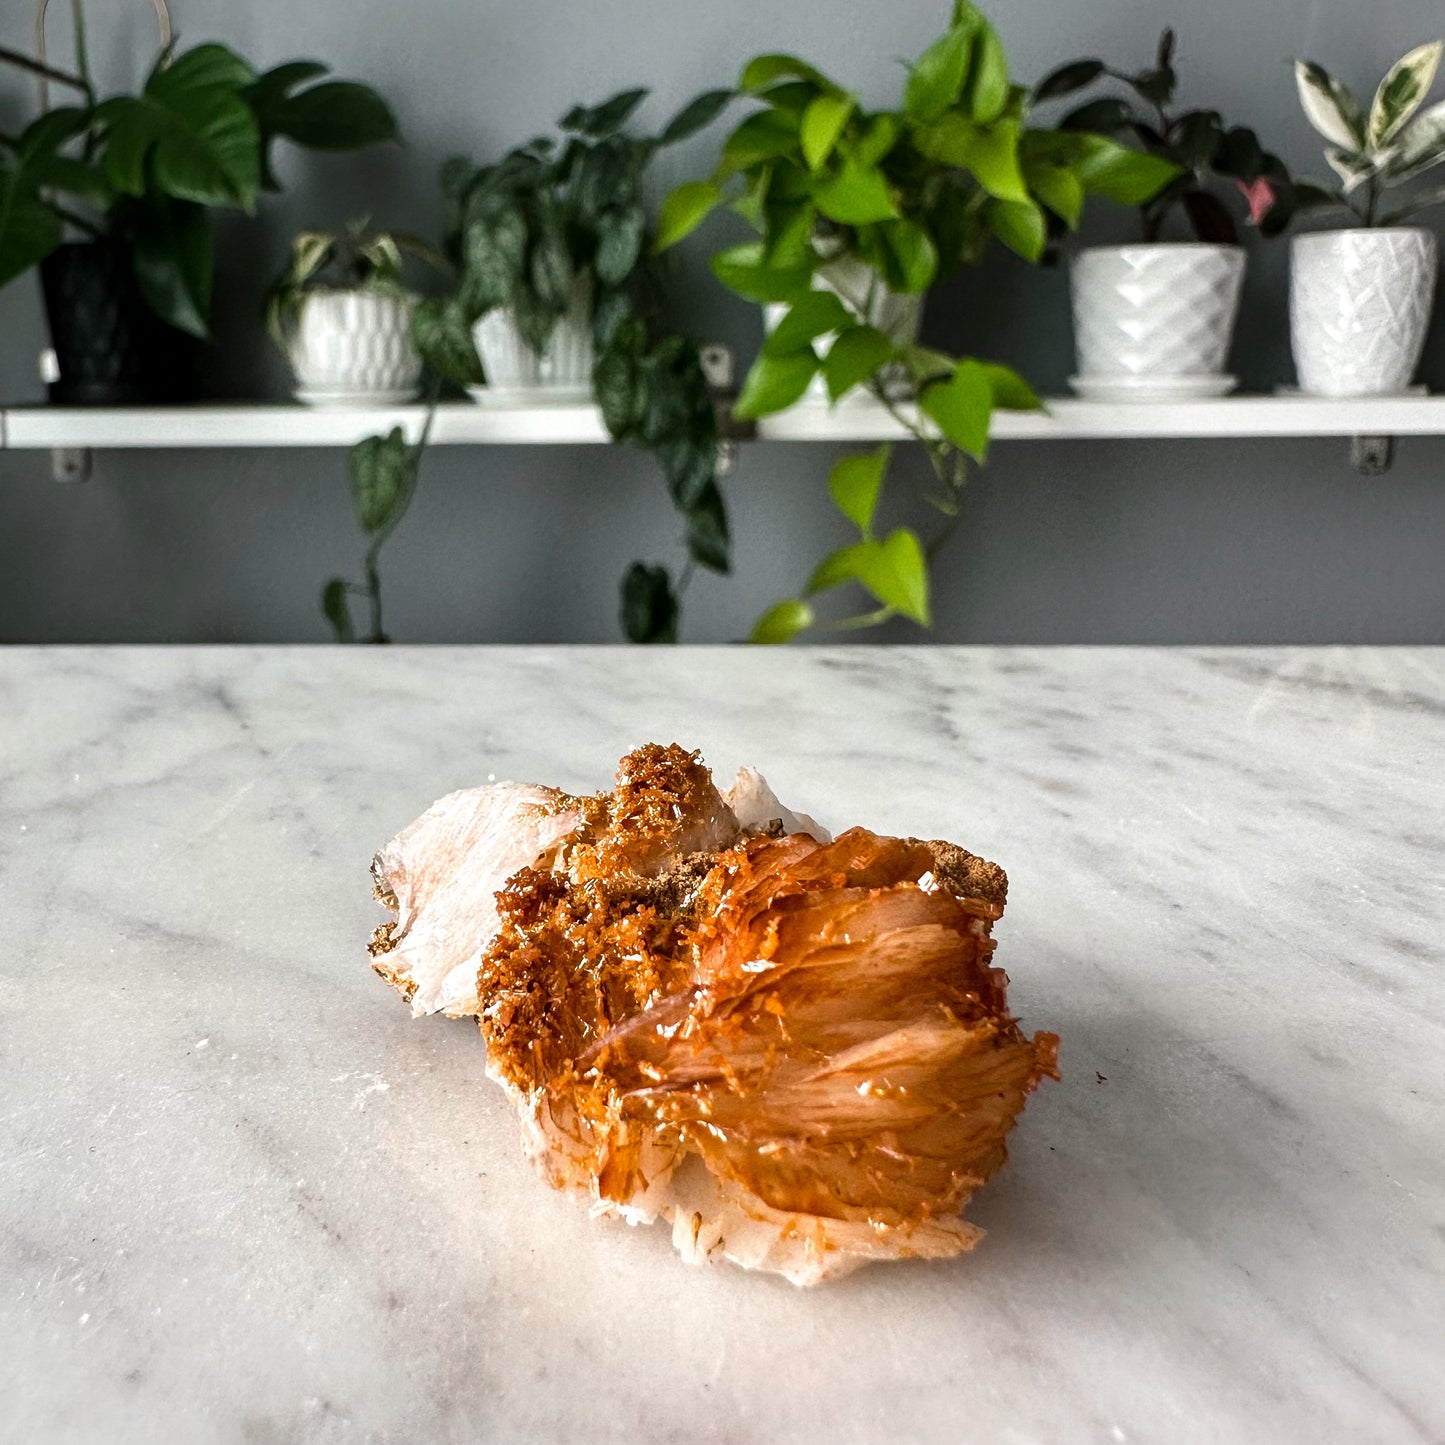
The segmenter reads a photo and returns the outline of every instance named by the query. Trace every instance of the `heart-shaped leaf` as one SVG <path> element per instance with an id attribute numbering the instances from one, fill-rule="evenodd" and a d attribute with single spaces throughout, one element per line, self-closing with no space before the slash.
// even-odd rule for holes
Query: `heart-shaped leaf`
<path id="1" fill-rule="evenodd" d="M 788 642 L 798 633 L 812 626 L 815 620 L 814 610 L 804 600 L 793 598 L 776 604 L 763 613 L 754 626 L 748 638 L 750 643 L 761 645 L 778 645 Z"/>
<path id="2" fill-rule="evenodd" d="M 764 345 L 765 355 L 778 356 L 805 349 L 817 338 L 856 324 L 854 318 L 835 293 L 814 289 L 795 301 L 768 337 Z"/>
<path id="3" fill-rule="evenodd" d="M 653 249 L 660 252 L 674 245 L 696 229 L 720 202 L 722 197 L 719 187 L 709 182 L 692 182 L 679 186 L 666 197 L 659 211 L 658 232 Z"/>
<path id="4" fill-rule="evenodd" d="M 829 483 L 830 493 L 839 510 L 855 524 L 866 540 L 870 537 L 873 519 L 892 452 L 892 446 L 885 444 L 874 452 L 842 458 L 832 469 Z"/>
<path id="5" fill-rule="evenodd" d="M 992 384 L 982 365 L 973 359 L 965 358 L 958 363 L 951 378 L 926 389 L 920 399 L 919 406 L 939 427 L 945 436 L 963 451 L 981 462 L 986 456 L 993 399 Z"/>
<path id="6" fill-rule="evenodd" d="M 843 331 L 837 336 L 823 361 L 823 370 L 830 398 L 835 402 L 846 393 L 869 379 L 894 356 L 895 348 L 887 336 L 871 325 L 860 324 Z"/>
<path id="7" fill-rule="evenodd" d="M 841 224 L 856 227 L 891 219 L 899 215 L 885 176 L 877 168 L 863 166 L 850 159 L 846 161 L 838 174 L 822 181 L 814 187 L 813 196 L 818 209 L 826 217 Z"/>
<path id="8" fill-rule="evenodd" d="M 625 574 L 621 587 L 620 621 L 625 635 L 631 642 L 641 644 L 674 643 L 677 639 L 678 603 L 666 568 L 637 562 Z"/>
<path id="9" fill-rule="evenodd" d="M 811 348 L 778 356 L 760 355 L 749 371 L 734 411 L 739 418 L 753 419 L 783 411 L 801 398 L 818 369 L 818 361 Z"/>
<path id="10" fill-rule="evenodd" d="M 800 142 L 805 162 L 811 171 L 819 170 L 832 153 L 855 108 L 853 96 L 824 93 L 811 101 L 803 115 L 800 126 Z"/>

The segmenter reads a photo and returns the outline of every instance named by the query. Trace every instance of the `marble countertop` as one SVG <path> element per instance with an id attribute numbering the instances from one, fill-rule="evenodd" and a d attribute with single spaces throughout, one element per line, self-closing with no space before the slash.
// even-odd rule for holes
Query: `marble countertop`
<path id="1" fill-rule="evenodd" d="M 0 986 L 0 1439 L 26 1442 L 571 1441 L 1438 1442 L 1445 1438 L 1445 650 L 516 649 L 0 649 L 0 866 L 7 908 Z M 620 752 L 647 738 L 698 746 L 719 770 L 754 761 L 785 798 L 829 823 L 956 839 L 1009 869 L 1010 907 L 996 932 L 1024 1026 L 1060 1032 L 1064 1080 L 1039 1090 L 1011 1141 L 1012 1163 L 969 1207 L 989 1237 L 958 1261 L 877 1266 L 811 1292 L 725 1267 L 691 1270 L 676 1259 L 666 1231 L 595 1220 L 533 1177 L 469 1022 L 412 1019 L 367 967 L 371 852 L 444 791 L 499 776 L 603 787 Z"/>

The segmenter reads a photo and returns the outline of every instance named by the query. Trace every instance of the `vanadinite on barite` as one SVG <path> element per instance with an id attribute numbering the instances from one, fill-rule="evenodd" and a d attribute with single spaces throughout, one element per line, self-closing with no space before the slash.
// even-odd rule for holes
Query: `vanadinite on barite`
<path id="1" fill-rule="evenodd" d="M 519 1108 L 528 1152 L 551 1183 L 587 1193 L 597 1210 L 640 1222 L 669 1217 L 676 1246 L 690 1261 L 720 1256 L 809 1285 L 870 1259 L 952 1255 L 972 1247 L 982 1232 L 959 1217 L 962 1204 L 1006 1161 L 1005 1138 L 1037 1082 L 1055 1072 L 1056 1036 L 1025 1036 L 1007 1010 L 1005 973 L 988 965 L 1008 883 L 1002 869 L 950 843 L 886 837 L 855 827 L 834 840 L 809 818 L 789 812 L 750 768 L 721 794 L 697 754 L 651 743 L 623 757 L 612 792 L 580 797 L 533 785 L 497 784 L 448 795 L 385 847 L 372 862 L 377 897 L 398 916 L 377 930 L 370 948 L 376 970 L 410 999 L 415 1013 L 477 1014 L 492 1076 Z"/>

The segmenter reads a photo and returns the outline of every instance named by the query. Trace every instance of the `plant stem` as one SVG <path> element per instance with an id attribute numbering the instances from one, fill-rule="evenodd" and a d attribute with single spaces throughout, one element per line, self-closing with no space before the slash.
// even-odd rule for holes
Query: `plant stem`
<path id="1" fill-rule="evenodd" d="M 71 0 L 73 21 L 75 56 L 78 73 L 83 84 L 88 104 L 92 106 L 96 105 L 96 95 L 89 61 L 83 0 Z"/>
<path id="2" fill-rule="evenodd" d="M 57 69 L 7 47 L 0 46 L 0 63 L 8 63 L 48 81 L 78 90 L 89 95 L 90 91 L 85 79 Z"/>

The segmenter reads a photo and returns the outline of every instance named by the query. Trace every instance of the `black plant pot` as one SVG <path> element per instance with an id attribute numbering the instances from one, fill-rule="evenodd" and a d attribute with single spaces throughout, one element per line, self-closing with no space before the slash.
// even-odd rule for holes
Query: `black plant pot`
<path id="1" fill-rule="evenodd" d="M 161 404 L 193 401 L 199 393 L 200 341 L 164 323 L 146 306 L 134 276 L 130 251 L 122 242 L 102 241 L 64 243 L 41 263 L 42 291 L 60 378 L 48 387 L 51 402 L 74 405 L 116 405 Z"/>

